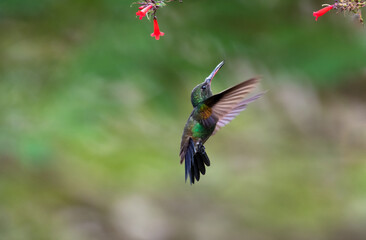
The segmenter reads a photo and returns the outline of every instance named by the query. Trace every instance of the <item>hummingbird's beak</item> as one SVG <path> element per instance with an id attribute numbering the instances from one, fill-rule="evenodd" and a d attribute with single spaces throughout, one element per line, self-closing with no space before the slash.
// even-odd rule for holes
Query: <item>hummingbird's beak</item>
<path id="1" fill-rule="evenodd" d="M 210 85 L 211 85 L 211 82 L 214 77 L 219 70 L 224 64 L 224 61 L 222 61 L 222 62 L 217 65 L 217 66 L 210 75 L 206 78 L 205 82 Z"/>

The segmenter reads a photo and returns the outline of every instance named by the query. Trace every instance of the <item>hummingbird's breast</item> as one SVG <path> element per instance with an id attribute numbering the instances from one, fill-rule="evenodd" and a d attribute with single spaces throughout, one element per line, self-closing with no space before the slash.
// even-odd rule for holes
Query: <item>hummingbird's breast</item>
<path id="1" fill-rule="evenodd" d="M 197 122 L 196 122 L 193 127 L 192 132 L 192 136 L 195 141 L 197 139 L 201 139 L 202 143 L 205 143 L 207 140 L 212 134 L 215 128 L 216 124 L 212 126 L 208 127 L 204 127 L 201 123 Z"/>
<path id="2" fill-rule="evenodd" d="M 193 138 L 191 139 L 195 142 L 201 140 L 204 144 L 207 140 L 212 134 L 216 126 L 216 122 L 210 126 L 205 126 L 195 119 L 194 114 L 192 114 L 189 118 L 186 124 L 183 134 L 183 138 L 187 138 L 188 137 Z"/>
<path id="3" fill-rule="evenodd" d="M 181 162 L 182 164 L 190 139 L 192 139 L 194 143 L 200 142 L 204 144 L 212 134 L 214 132 L 217 122 L 216 118 L 211 119 L 214 121 L 205 121 L 206 119 L 210 119 L 210 116 L 206 116 L 206 111 L 202 111 L 202 106 L 197 106 L 192 112 L 186 123 L 182 136 L 181 145 L 180 150 Z M 205 108 L 203 109 L 210 110 Z"/>

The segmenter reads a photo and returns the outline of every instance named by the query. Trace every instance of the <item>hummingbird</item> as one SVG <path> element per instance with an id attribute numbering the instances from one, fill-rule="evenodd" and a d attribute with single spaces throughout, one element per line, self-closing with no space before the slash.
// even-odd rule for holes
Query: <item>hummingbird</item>
<path id="1" fill-rule="evenodd" d="M 212 80 L 216 74 L 224 64 L 223 60 L 203 82 L 198 85 L 192 90 L 191 97 L 191 102 L 193 106 L 193 110 L 186 123 L 182 136 L 180 150 L 180 161 L 181 165 L 185 160 L 185 182 L 189 176 L 190 184 L 200 180 L 200 174 L 205 175 L 206 171 L 205 166 L 210 166 L 210 161 L 204 147 L 205 142 L 216 133 L 224 126 L 234 119 L 240 112 L 246 109 L 247 105 L 262 96 L 265 93 L 261 93 L 246 99 L 243 98 L 259 83 L 259 78 L 252 78 L 242 82 L 213 96 L 211 89 L 211 84 Z"/>

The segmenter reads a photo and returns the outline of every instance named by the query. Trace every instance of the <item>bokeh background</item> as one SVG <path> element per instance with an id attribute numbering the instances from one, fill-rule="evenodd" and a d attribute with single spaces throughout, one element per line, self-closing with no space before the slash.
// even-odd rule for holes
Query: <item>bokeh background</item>
<path id="1" fill-rule="evenodd" d="M 152 22 L 138 20 L 135 14 L 137 7 L 126 0 L 0 0 L 0 240 L 110 240 L 221 239 L 280 240 L 366 239 L 366 30 L 347 16 L 330 12 L 315 22 L 312 12 L 321 8 L 323 1 L 307 0 L 273 0 L 189 1 L 172 3 L 158 13 L 160 26 L 165 35 L 158 41 L 149 36 L 153 29 Z M 205 144 L 212 163 L 199 183 L 191 186 L 184 183 L 184 166 L 179 164 L 179 146 L 183 127 L 191 111 L 190 93 L 223 58 L 227 62 L 213 80 L 213 91 L 217 92 L 251 77 L 260 75 L 264 78 L 256 92 L 268 90 L 266 94 Z"/>

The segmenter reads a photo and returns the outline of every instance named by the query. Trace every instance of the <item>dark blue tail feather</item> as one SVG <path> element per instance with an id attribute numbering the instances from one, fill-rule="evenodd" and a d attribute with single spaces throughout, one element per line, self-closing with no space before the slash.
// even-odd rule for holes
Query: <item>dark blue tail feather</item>
<path id="1" fill-rule="evenodd" d="M 185 157 L 185 181 L 187 181 L 188 175 L 190 180 L 190 184 L 194 184 L 195 180 L 198 181 L 200 180 L 200 174 L 204 175 L 206 171 L 205 166 L 210 166 L 210 161 L 207 155 L 203 146 L 199 147 L 196 153 L 195 149 L 193 139 L 190 139 Z"/>
<path id="2" fill-rule="evenodd" d="M 193 181 L 192 171 L 191 168 L 192 170 L 193 157 L 195 152 L 193 140 L 191 139 L 189 139 L 188 148 L 185 157 L 185 180 L 186 182 L 189 175 L 190 181 L 191 185 Z"/>

